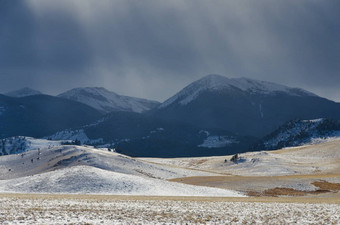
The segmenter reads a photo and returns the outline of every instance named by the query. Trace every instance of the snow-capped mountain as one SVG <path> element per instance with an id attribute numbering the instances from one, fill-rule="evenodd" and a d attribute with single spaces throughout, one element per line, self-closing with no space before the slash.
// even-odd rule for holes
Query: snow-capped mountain
<path id="1" fill-rule="evenodd" d="M 35 95 L 38 95 L 43 94 L 41 92 L 27 87 L 24 87 L 24 88 L 17 90 L 5 93 L 4 95 L 6 95 L 12 97 L 23 97 Z"/>
<path id="2" fill-rule="evenodd" d="M 160 105 L 159 108 L 164 108 L 172 104 L 177 103 L 184 105 L 188 104 L 196 99 L 202 92 L 207 91 L 222 91 L 227 89 L 231 90 L 236 89 L 253 94 L 263 94 L 274 95 L 279 93 L 283 93 L 294 96 L 317 96 L 310 92 L 297 88 L 292 88 L 282 85 L 274 83 L 246 78 L 230 78 L 220 75 L 212 74 L 204 77 L 192 83 L 175 95 Z"/>
<path id="3" fill-rule="evenodd" d="M 269 135 L 264 138 L 259 144 L 255 146 L 255 149 L 260 150 L 270 150 L 279 149 L 284 147 L 288 147 L 297 146 L 308 144 L 315 144 L 324 142 L 332 140 L 335 138 L 340 138 L 340 123 L 339 121 L 321 118 L 322 119 L 306 120 L 293 120 L 281 126 L 275 131 Z"/>
<path id="4" fill-rule="evenodd" d="M 170 98 L 153 111 L 153 115 L 169 120 L 190 123 L 203 128 L 211 128 L 227 130 L 240 135 L 249 135 L 258 137 L 262 137 L 272 132 L 285 122 L 298 118 L 306 119 L 321 118 L 329 118 L 340 119 L 340 103 L 336 103 L 299 88 L 293 88 L 282 85 L 264 81 L 260 81 L 246 78 L 229 78 L 218 75 L 209 75 L 192 83 Z"/>
<path id="5" fill-rule="evenodd" d="M 102 112 L 107 113 L 115 111 L 121 111 L 136 112 L 140 113 L 149 110 L 158 106 L 160 102 L 143 99 L 126 96 L 119 95 L 115 93 L 104 88 L 98 87 L 87 87 L 83 88 L 76 88 L 65 92 L 57 96 L 59 97 L 77 101 L 92 107 Z"/>

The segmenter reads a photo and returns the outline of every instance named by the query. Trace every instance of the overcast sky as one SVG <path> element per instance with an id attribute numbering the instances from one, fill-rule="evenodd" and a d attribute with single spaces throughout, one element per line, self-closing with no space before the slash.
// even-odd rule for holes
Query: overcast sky
<path id="1" fill-rule="evenodd" d="M 49 94 L 56 94 L 75 87 L 90 86 L 101 86 L 121 94 L 163 101 L 191 82 L 205 75 L 214 73 L 234 77 L 245 77 L 273 82 L 306 89 L 324 97 L 340 102 L 340 0 L 298 0 L 253 0 L 245 1 L 210 0 L 75 0 L 0 0 L 0 93 L 28 86 Z"/>

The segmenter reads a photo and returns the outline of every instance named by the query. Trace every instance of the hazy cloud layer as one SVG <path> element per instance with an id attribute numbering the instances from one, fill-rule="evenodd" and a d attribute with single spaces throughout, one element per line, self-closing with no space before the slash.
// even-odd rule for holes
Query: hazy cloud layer
<path id="1" fill-rule="evenodd" d="M 28 86 L 53 94 L 75 87 L 84 86 L 102 86 L 121 94 L 164 100 L 192 81 L 210 73 L 215 73 L 235 77 L 245 77 L 276 82 L 292 86 L 297 86 L 340 102 L 340 1 L 303 0 L 299 1 L 239 0 L 230 1 L 176 0 L 167 1 L 149 0 L 16 0 L 0 0 L 0 92 Z"/>

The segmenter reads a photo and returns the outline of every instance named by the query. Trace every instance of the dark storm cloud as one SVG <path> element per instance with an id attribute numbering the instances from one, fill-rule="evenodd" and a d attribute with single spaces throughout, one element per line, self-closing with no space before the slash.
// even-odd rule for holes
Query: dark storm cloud
<path id="1" fill-rule="evenodd" d="M 49 93 L 54 93 L 78 86 L 103 86 L 118 93 L 163 100 L 176 92 L 190 82 L 207 74 L 215 73 L 236 77 L 240 76 L 276 82 L 292 86 L 298 86 L 339 101 L 340 67 L 340 3 L 336 1 L 267 1 L 263 0 L 253 1 L 156 1 L 66 0 L 28 0 L 24 1 L 8 0 L 0 0 L 0 90 L 5 91 L 23 86 L 30 86 Z"/>

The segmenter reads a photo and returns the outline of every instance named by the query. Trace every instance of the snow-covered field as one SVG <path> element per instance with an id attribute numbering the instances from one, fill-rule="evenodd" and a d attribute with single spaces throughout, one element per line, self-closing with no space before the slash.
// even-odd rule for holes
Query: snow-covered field
<path id="1" fill-rule="evenodd" d="M 177 168 L 165 165 L 159 165 L 139 160 L 110 151 L 107 148 L 99 149 L 88 146 L 58 145 L 51 145 L 51 142 L 46 141 L 26 139 L 40 144 L 35 148 L 20 154 L 8 155 L 0 157 L 0 192 L 5 193 L 62 193 L 85 194 L 138 195 L 186 196 L 225 196 L 242 197 L 245 196 L 235 191 L 230 190 L 196 186 L 171 182 L 166 180 L 169 179 L 193 176 L 210 176 L 212 173 L 181 168 Z"/>
<path id="2" fill-rule="evenodd" d="M 24 153 L 0 156 L 0 192 L 7 193 L 59 193 L 92 194 L 139 195 L 188 196 L 241 196 L 246 194 L 250 191 L 263 191 L 270 188 L 292 188 L 296 190 L 313 191 L 318 189 L 311 183 L 321 180 L 333 183 L 340 183 L 340 178 L 337 174 L 340 170 L 340 140 L 314 145 L 291 148 L 275 151 L 252 152 L 240 154 L 237 162 L 230 162 L 231 156 L 165 159 L 149 158 L 132 158 L 112 151 L 106 148 L 99 149 L 88 146 L 63 145 L 59 142 L 22 137 L 7 143 L 18 143 L 26 148 Z M 204 179 L 199 182 L 192 180 L 191 177 L 213 177 L 222 175 L 229 175 L 229 177 L 209 178 L 209 183 Z M 230 175 L 247 176 L 251 176 L 255 179 L 241 180 L 235 181 L 236 177 Z M 287 177 L 307 174 L 318 177 Z M 279 177 L 275 180 L 272 176 L 286 176 L 286 178 Z M 203 185 L 209 187 L 195 186 L 189 184 Z M 323 174 L 333 174 L 324 178 Z M 167 181 L 173 179 L 178 183 Z"/>
<path id="3" fill-rule="evenodd" d="M 0 158 L 0 180 L 5 180 L 34 175 L 65 168 L 70 168 L 74 166 L 79 166 L 83 165 L 101 169 L 104 170 L 149 178 L 155 178 L 163 180 L 191 176 L 207 176 L 211 173 L 172 167 L 165 165 L 154 164 L 135 159 L 115 152 L 109 151 L 106 148 L 102 149 L 98 149 L 88 146 L 56 146 L 41 149 L 28 151 L 24 153 L 12 155 L 2 156 Z"/>
<path id="4" fill-rule="evenodd" d="M 331 141 L 325 143 L 288 148 L 280 150 L 272 151 L 250 152 L 239 154 L 239 160 L 235 162 L 230 162 L 231 156 L 203 157 L 189 158 L 143 158 L 143 160 L 160 164 L 207 171 L 224 174 L 247 176 L 277 176 L 286 175 L 309 174 L 325 174 L 329 173 L 334 174 L 340 172 L 340 137 Z"/>
<path id="5" fill-rule="evenodd" d="M 231 156 L 169 159 L 145 158 L 133 158 L 114 152 L 106 148 L 99 149 L 88 146 L 63 145 L 59 142 L 20 137 L 20 141 L 7 141 L 6 145 L 13 149 L 14 144 L 26 147 L 22 153 L 2 156 L 0 158 L 0 224 L 149 224 L 340 224 L 340 208 L 338 192 L 340 161 L 339 140 L 321 144 L 280 150 L 271 152 L 253 152 L 240 154 L 240 158 L 235 162 L 230 161 Z M 312 195 L 324 200 L 307 204 L 300 198 L 294 203 L 279 203 L 279 198 L 271 198 L 270 202 L 259 202 L 243 197 L 251 191 L 262 191 L 269 188 L 283 187 L 306 191 L 313 191 L 318 189 L 310 183 L 319 180 L 320 176 L 330 188 L 324 196 Z M 184 182 L 184 180 L 193 178 L 194 182 Z M 194 197 L 170 197 L 168 196 L 196 196 Z M 338 199 L 334 202 L 329 202 L 330 199 Z M 178 179 L 170 183 L 169 179 Z M 197 182 L 201 177 L 204 182 Z M 41 193 L 33 196 L 32 193 Z M 228 199 L 221 197 L 233 197 Z M 204 185 L 197 186 L 189 184 Z M 17 193 L 27 193 L 22 195 Z M 206 182 L 207 177 L 210 181 Z"/>
<path id="6" fill-rule="evenodd" d="M 163 165 L 167 165 L 175 167 L 185 168 L 216 173 L 215 177 L 210 176 L 182 178 L 171 180 L 182 183 L 191 184 L 223 188 L 240 191 L 249 195 L 265 196 L 290 195 L 307 195 L 312 194 L 318 197 L 340 197 L 340 138 L 332 141 L 320 144 L 296 147 L 273 151 L 250 152 L 239 154 L 239 158 L 235 161 L 231 161 L 232 156 L 203 157 L 191 158 L 175 158 L 171 159 L 157 158 L 144 158 L 143 160 Z M 318 186 L 318 182 L 326 184 L 322 186 Z M 320 193 L 324 191 L 325 194 Z"/>
<path id="7" fill-rule="evenodd" d="M 196 186 L 170 182 L 168 181 L 151 178 L 149 178 L 104 170 L 88 166 L 75 166 L 69 168 L 61 169 L 32 176 L 2 181 L 0 179 L 0 193 L 10 192 L 11 193 L 53 193 L 76 194 L 91 194 L 126 195 L 145 195 L 168 196 L 220 196 L 245 197 L 237 192 L 223 189 Z"/>
<path id="8" fill-rule="evenodd" d="M 150 200 L 136 199 L 120 199 L 72 198 L 36 197 L 24 197 L 0 197 L 0 224 L 7 224 L 340 224 L 340 204 L 318 204 L 284 203 L 239 202 L 208 200 L 177 200 L 155 199 Z"/>

